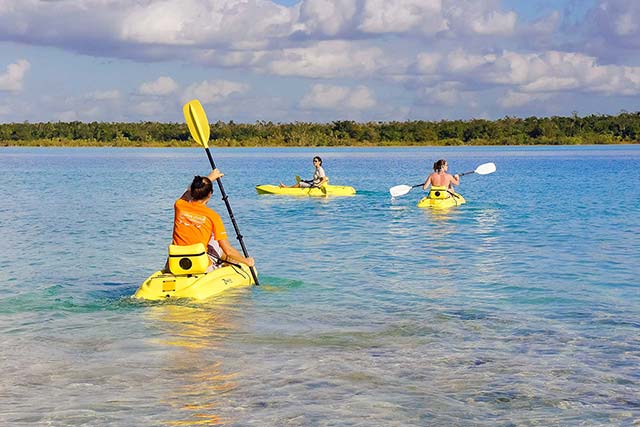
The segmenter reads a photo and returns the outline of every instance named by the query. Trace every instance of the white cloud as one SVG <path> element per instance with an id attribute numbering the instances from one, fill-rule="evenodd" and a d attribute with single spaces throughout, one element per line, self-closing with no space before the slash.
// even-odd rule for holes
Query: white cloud
<path id="1" fill-rule="evenodd" d="M 301 107 L 307 109 L 320 109 L 329 110 L 333 109 L 342 110 L 364 110 L 372 108 L 376 105 L 375 97 L 371 91 L 365 86 L 359 86 L 352 88 L 340 86 L 320 84 L 316 84 L 311 88 L 310 92 L 305 95 L 300 102 Z"/>
<path id="2" fill-rule="evenodd" d="M 165 96 L 175 92 L 178 88 L 177 84 L 171 77 L 162 76 L 157 79 L 150 82 L 146 82 L 141 84 L 138 89 L 138 93 L 143 95 L 156 96 Z"/>
<path id="3" fill-rule="evenodd" d="M 95 56 L 115 57 L 139 60 L 171 60 L 185 58 L 197 54 L 197 50 L 214 48 L 247 50 L 267 48 L 270 43 L 284 41 L 291 33 L 292 27 L 298 15 L 298 9 L 285 7 L 268 0 L 153 0 L 132 1 L 126 0 L 85 0 L 63 1 L 1 0 L 0 5 L 0 40 L 44 46 L 54 46 L 75 53 L 79 52 Z"/>
<path id="4" fill-rule="evenodd" d="M 317 78 L 322 78 L 371 75 L 385 65 L 383 50 L 376 47 L 368 47 L 342 41 L 327 41 L 318 43 L 310 47 L 285 49 L 265 58 L 266 64 L 264 68 L 275 75 L 290 76 L 299 76 Z"/>
<path id="5" fill-rule="evenodd" d="M 183 102 L 187 102 L 192 99 L 199 99 L 202 103 L 211 104 L 219 102 L 227 98 L 233 94 L 241 94 L 246 92 L 250 89 L 249 85 L 225 80 L 217 80 L 215 81 L 205 81 L 188 86 L 185 90 L 181 98 Z"/>
<path id="6" fill-rule="evenodd" d="M 447 55 L 446 64 L 448 71 L 455 73 L 467 73 L 474 70 L 480 66 L 496 61 L 496 55 L 481 55 L 471 54 L 461 49 L 458 49 Z"/>
<path id="7" fill-rule="evenodd" d="M 319 34 L 333 36 L 346 31 L 348 28 L 353 27 L 352 21 L 357 13 L 357 6 L 355 0 L 306 0 L 300 3 L 300 9 L 299 22 L 294 25 L 293 30 L 303 32 L 309 34 Z"/>
<path id="8" fill-rule="evenodd" d="M 614 24 L 614 30 L 617 35 L 622 36 L 628 36 L 638 32 L 638 26 L 637 22 L 633 16 L 629 13 L 625 13 L 619 16 L 618 16 Z"/>
<path id="9" fill-rule="evenodd" d="M 233 116 L 264 118 L 260 105 L 269 105 L 275 92 L 280 98 L 279 113 L 297 102 L 331 117 L 330 109 L 367 111 L 367 117 L 381 117 L 386 112 L 410 109 L 424 102 L 440 106 L 451 106 L 450 111 L 475 113 L 470 98 L 484 102 L 479 111 L 529 105 L 535 115 L 534 102 L 552 97 L 561 105 L 590 97 L 562 97 L 557 94 L 586 93 L 613 106 L 623 95 L 619 108 L 630 108 L 633 96 L 640 95 L 640 1 L 618 0 L 593 0 L 596 6 L 588 10 L 574 1 L 564 2 L 562 10 L 553 10 L 552 2 L 516 9 L 544 12 L 545 16 L 518 15 L 502 0 L 301 0 L 289 8 L 269 0 L 50 0 L 0 0 L 0 40 L 13 46 L 24 46 L 23 58 L 38 57 L 38 69 L 31 71 L 27 58 L 0 69 L 0 92 L 18 92 L 30 80 L 61 69 L 61 74 L 45 77 L 56 83 L 46 89 L 57 101 L 36 107 L 50 115 L 57 111 L 85 118 L 96 104 L 104 118 L 157 115 L 165 105 L 164 117 L 174 118 L 171 94 L 183 101 L 196 97 Z M 194 67 L 227 80 L 193 81 L 193 74 L 183 70 Z M 80 74 L 61 75 L 81 63 L 89 72 L 72 82 Z M 23 119 L 13 100 L 7 119 Z M 270 86 L 269 90 L 256 91 L 255 97 L 241 96 L 257 85 Z M 112 90 L 101 90 L 97 84 L 110 78 L 113 73 Z M 311 84 L 303 79 L 322 79 L 305 94 L 301 88 Z M 127 72 L 122 73 L 122 62 L 94 58 L 126 58 Z M 73 88 L 87 87 L 85 95 L 73 95 Z M 86 77 L 100 67 L 100 80 Z M 177 74 L 168 77 L 166 69 L 169 62 Z M 75 104 L 62 104 L 62 100 L 74 98 Z M 136 78 L 143 68 L 148 78 Z M 317 111 L 303 111 L 309 118 Z M 28 105 L 37 104 L 34 94 Z M 580 106 L 567 106 L 569 112 Z"/>
<path id="10" fill-rule="evenodd" d="M 500 105 L 505 108 L 515 108 L 519 107 L 535 102 L 543 101 L 549 99 L 551 96 L 551 94 L 539 94 L 525 93 L 509 90 L 499 101 Z"/>
<path id="11" fill-rule="evenodd" d="M 445 14 L 449 27 L 454 35 L 461 37 L 468 35 L 493 36 L 508 36 L 515 35 L 517 23 L 517 14 L 512 11 L 505 12 L 498 10 L 499 3 L 491 0 L 479 1 L 458 0 L 448 2 L 448 7 Z"/>
<path id="12" fill-rule="evenodd" d="M 464 83 L 467 87 L 479 87 L 483 85 L 510 86 L 517 92 L 529 93 L 578 91 L 588 93 L 596 92 L 620 95 L 640 95 L 640 67 L 629 67 L 614 65 L 598 65 L 596 58 L 579 53 L 552 51 L 524 54 L 506 51 L 500 54 L 478 55 L 459 49 L 442 58 L 436 54 L 424 53 L 417 56 L 415 68 L 427 76 L 439 71 L 439 78 Z"/>
<path id="13" fill-rule="evenodd" d="M 175 46 L 193 46 L 209 48 L 218 46 L 233 49 L 264 49 L 272 39 L 279 39 L 290 35 L 292 25 L 297 14 L 296 10 L 280 6 L 273 2 L 264 0 L 167 0 L 150 4 L 137 4 L 123 1 L 126 12 L 122 14 L 122 22 L 117 35 L 118 39 L 136 44 Z"/>
<path id="14" fill-rule="evenodd" d="M 418 72 L 425 74 L 433 74 L 437 72 L 440 63 L 443 55 L 439 53 L 435 52 L 424 52 L 418 54 L 416 65 Z"/>
<path id="15" fill-rule="evenodd" d="M 432 35 L 447 29 L 448 25 L 443 16 L 442 0 L 367 0 L 364 5 L 361 22 L 358 26 L 359 30 L 368 33 L 403 33 L 416 30 L 424 34 Z"/>
<path id="16" fill-rule="evenodd" d="M 368 34 L 411 33 L 429 35 L 433 35 L 448 29 L 448 22 L 446 18 L 442 0 L 306 0 L 300 3 L 300 14 L 298 20 L 292 27 L 294 32 L 299 32 L 320 38 L 330 37 L 347 36 L 357 33 Z"/>
<path id="17" fill-rule="evenodd" d="M 145 101 L 138 103 L 133 107 L 134 111 L 144 116 L 156 116 L 164 112 L 166 108 L 162 103 L 155 101 Z"/>
<path id="18" fill-rule="evenodd" d="M 23 81 L 26 74 L 30 67 L 30 63 L 26 59 L 21 59 L 14 63 L 8 65 L 5 72 L 0 75 L 0 91 L 7 91 L 14 92 L 22 90 L 23 86 Z"/>
<path id="19" fill-rule="evenodd" d="M 627 95 L 640 94 L 640 67 L 626 67 L 615 65 L 598 65 L 596 58 L 578 53 L 549 51 L 544 53 L 528 54 L 519 54 L 508 52 L 500 57 L 510 66 L 491 67 L 491 71 L 488 75 L 488 80 L 504 84 L 512 84 L 519 85 L 522 92 L 558 92 L 574 90 L 588 93 L 599 92 L 609 94 Z"/>
<path id="20" fill-rule="evenodd" d="M 595 38 L 600 40 L 600 49 L 625 48 L 637 49 L 640 45 L 640 2 L 624 0 L 598 0 L 598 4 L 591 11 L 588 15 L 586 24 Z M 599 44 L 591 42 L 595 45 Z"/>
<path id="21" fill-rule="evenodd" d="M 456 82 L 444 82 L 433 87 L 429 87 L 423 88 L 420 94 L 420 101 L 429 104 L 440 104 L 448 106 L 456 105 L 462 99 L 461 90 L 461 85 Z"/>
<path id="22" fill-rule="evenodd" d="M 107 91 L 96 91 L 86 94 L 85 98 L 89 100 L 100 101 L 109 101 L 116 100 L 120 99 L 121 93 L 117 90 L 109 90 Z"/>
<path id="23" fill-rule="evenodd" d="M 483 35 L 508 35 L 514 33 L 517 20 L 517 16 L 514 12 L 502 13 L 495 11 L 493 11 L 485 15 L 472 20 L 470 27 L 476 34 Z"/>

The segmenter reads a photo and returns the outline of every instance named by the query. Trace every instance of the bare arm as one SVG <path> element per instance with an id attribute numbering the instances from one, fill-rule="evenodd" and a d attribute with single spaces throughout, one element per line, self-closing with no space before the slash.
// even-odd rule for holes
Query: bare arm
<path id="1" fill-rule="evenodd" d="M 236 263 L 240 262 L 252 267 L 255 265 L 255 260 L 251 257 L 248 258 L 239 253 L 230 243 L 227 238 L 226 239 L 218 240 L 218 242 L 225 255 L 222 261 L 228 261 L 232 263 Z"/>
<path id="2" fill-rule="evenodd" d="M 427 191 L 426 190 L 431 183 L 431 175 L 429 175 L 422 186 L 423 190 Z"/>
<path id="3" fill-rule="evenodd" d="M 460 181 L 459 175 L 458 174 L 451 176 L 450 182 L 455 185 L 459 185 Z"/>

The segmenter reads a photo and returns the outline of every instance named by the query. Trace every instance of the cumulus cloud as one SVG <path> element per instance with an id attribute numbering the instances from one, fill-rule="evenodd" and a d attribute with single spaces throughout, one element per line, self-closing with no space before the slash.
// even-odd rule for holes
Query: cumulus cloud
<path id="1" fill-rule="evenodd" d="M 517 22 L 515 12 L 501 11 L 496 0 L 478 2 L 463 0 L 305 0 L 292 7 L 285 7 L 268 0 L 173 0 L 132 2 L 127 0 L 78 0 L 71 2 L 64 1 L 4 0 L 0 13 L 0 39 L 58 47 L 91 54 L 150 59 L 182 57 L 196 53 L 197 49 L 250 50 L 271 50 L 287 45 L 299 35 L 311 40 L 337 39 L 350 40 L 362 35 L 409 34 L 432 36 L 444 32 L 452 34 L 503 35 L 512 33 Z M 187 47 L 196 49 L 190 53 L 184 51 Z"/>
<path id="2" fill-rule="evenodd" d="M 174 0 L 133 2 L 126 0 L 86 0 L 64 1 L 4 0 L 0 13 L 0 36 L 6 40 L 25 41 L 36 44 L 55 45 L 84 52 L 95 53 L 97 49 L 121 55 L 136 55 L 135 50 L 144 52 L 144 46 L 227 46 L 243 46 L 261 45 L 273 38 L 286 37 L 290 32 L 291 23 L 297 14 L 295 9 L 283 7 L 266 0 Z"/>
<path id="3" fill-rule="evenodd" d="M 358 24 L 358 29 L 367 33 L 402 33 L 416 31 L 425 34 L 434 35 L 449 28 L 443 15 L 442 0 L 369 0 L 363 3 L 362 21 Z"/>
<path id="4" fill-rule="evenodd" d="M 589 93 L 604 97 L 640 95 L 640 58 L 635 54 L 640 46 L 640 2 L 625 0 L 593 0 L 594 7 L 585 14 L 572 13 L 575 2 L 569 2 L 561 12 L 545 6 L 545 17 L 520 16 L 504 5 L 512 3 L 497 0 L 301 0 L 288 8 L 269 0 L 80 0 L 68 1 L 0 0 L 0 40 L 31 46 L 57 47 L 68 52 L 143 61 L 151 72 L 151 77 L 133 83 L 138 85 L 130 95 L 126 89 L 96 90 L 76 99 L 79 106 L 54 107 L 56 111 L 88 118 L 83 107 L 100 104 L 100 114 L 126 114 L 155 115 L 175 97 L 185 101 L 195 97 L 211 104 L 233 99 L 217 108 L 228 108 L 229 115 L 239 112 L 238 105 L 259 105 L 263 99 L 245 97 L 251 85 L 228 80 L 188 81 L 184 74 L 179 76 L 185 87 L 181 87 L 156 64 L 169 62 L 217 69 L 216 76 L 241 70 L 243 78 L 261 80 L 260 84 L 281 84 L 288 77 L 322 80 L 307 93 L 293 92 L 302 85 L 290 85 L 281 98 L 309 109 L 322 110 L 346 108 L 379 115 L 393 107 L 374 98 L 374 83 L 387 85 L 383 92 L 398 105 L 392 106 L 399 112 L 411 96 L 421 103 L 470 108 L 470 99 L 490 99 L 483 91 L 505 94 L 496 103 L 504 108 L 518 107 L 562 93 Z M 15 92 L 22 89 L 30 64 L 25 58 L 0 70 L 0 91 Z M 496 104 L 494 96 L 482 109 L 493 108 Z M 353 80 L 353 89 L 340 85 Z M 357 86 L 365 78 L 369 87 Z M 574 18 L 578 21 L 573 28 L 568 23 Z M 262 116 L 257 106 L 254 115 Z"/>
<path id="5" fill-rule="evenodd" d="M 134 111 L 144 116 L 155 116 L 159 115 L 164 112 L 166 108 L 162 103 L 155 101 L 143 101 L 136 104 L 133 108 Z"/>
<path id="6" fill-rule="evenodd" d="M 543 101 L 548 99 L 553 96 L 550 94 L 536 94 L 519 92 L 508 90 L 506 94 L 501 98 L 499 100 L 499 104 L 504 108 L 514 108 L 521 107 L 528 104 L 535 102 Z"/>
<path id="7" fill-rule="evenodd" d="M 8 65 L 4 73 L 0 74 L 0 91 L 7 91 L 14 92 L 22 90 L 23 86 L 23 81 L 26 74 L 30 67 L 30 63 L 26 59 L 21 59 L 14 63 Z"/>
<path id="8" fill-rule="evenodd" d="M 449 53 L 446 57 L 446 64 L 445 64 L 447 71 L 454 73 L 464 73 L 475 72 L 477 69 L 485 64 L 495 62 L 496 56 L 492 54 L 486 55 L 480 55 L 467 52 L 462 49 L 458 49 Z"/>
<path id="9" fill-rule="evenodd" d="M 261 0 L 167 0 L 150 4 L 131 4 L 125 1 L 128 12 L 124 14 L 119 35 L 126 41 L 145 44 L 216 46 L 224 45 L 236 48 L 263 48 L 270 39 L 283 37 L 289 34 L 295 11 L 269 1 Z"/>
<path id="10" fill-rule="evenodd" d="M 121 93 L 117 90 L 108 90 L 106 91 L 97 91 L 91 92 L 85 95 L 85 99 L 96 101 L 108 101 L 117 100 L 121 98 Z"/>
<path id="11" fill-rule="evenodd" d="M 599 0 L 596 6 L 589 12 L 586 24 L 590 30 L 591 35 L 599 39 L 601 49 L 616 47 L 627 49 L 637 49 L 640 45 L 640 3 L 636 1 L 620 0 Z"/>
<path id="12" fill-rule="evenodd" d="M 285 49 L 263 58 L 265 62 L 264 69 L 276 75 L 289 76 L 300 76 L 316 78 L 326 78 L 370 75 L 385 65 L 383 52 L 380 48 L 361 46 L 352 43 L 340 41 L 327 41 L 318 43 L 310 47 Z"/>
<path id="13" fill-rule="evenodd" d="M 599 65 L 596 58 L 579 53 L 550 51 L 536 54 L 520 54 L 508 52 L 501 56 L 503 63 L 493 68 L 487 75 L 488 80 L 502 83 L 519 85 L 521 90 L 525 92 L 557 92 L 575 90 L 588 93 L 599 92 L 607 94 L 628 95 L 640 94 L 640 67 L 627 67 L 615 65 Z"/>
<path id="14" fill-rule="evenodd" d="M 157 79 L 150 82 L 146 82 L 141 84 L 138 89 L 138 93 L 142 95 L 155 96 L 165 96 L 174 93 L 178 88 L 178 84 L 171 78 L 166 76 L 162 76 Z"/>
<path id="15" fill-rule="evenodd" d="M 489 0 L 480 2 L 469 0 L 448 1 L 448 7 L 445 14 L 448 24 L 448 26 L 452 33 L 458 36 L 470 35 L 489 36 L 507 36 L 514 35 L 516 31 L 517 21 L 517 14 L 512 11 L 503 11 L 499 9 L 499 3 L 493 0 Z"/>
<path id="16" fill-rule="evenodd" d="M 208 104 L 212 104 L 217 103 L 225 99 L 234 94 L 243 94 L 249 90 L 249 85 L 241 83 L 224 80 L 218 80 L 214 81 L 205 81 L 188 86 L 185 90 L 181 98 L 182 102 L 187 102 L 192 99 L 197 98 L 203 103 Z"/>
<path id="17" fill-rule="evenodd" d="M 447 21 L 443 15 L 442 0 L 305 0 L 300 5 L 300 12 L 297 22 L 292 26 L 293 31 L 316 37 L 330 37 L 345 36 L 358 33 L 367 34 L 401 33 L 410 32 L 432 35 L 447 29 Z"/>
<path id="18" fill-rule="evenodd" d="M 475 19 L 470 22 L 471 26 L 470 27 L 476 34 L 483 35 L 507 35 L 511 34 L 515 31 L 517 16 L 514 12 L 501 13 L 494 10 L 493 12 Z"/>
<path id="19" fill-rule="evenodd" d="M 333 85 L 315 84 L 311 89 L 300 101 L 300 106 L 305 109 L 320 109 L 328 110 L 332 109 L 343 110 L 363 110 L 373 108 L 376 104 L 375 98 L 372 92 L 366 86 L 358 86 L 354 88 Z"/>
<path id="20" fill-rule="evenodd" d="M 599 92 L 607 94 L 626 95 L 640 94 L 640 67 L 627 67 L 615 65 L 600 65 L 594 57 L 578 53 L 553 51 L 523 54 L 509 51 L 505 51 L 499 54 L 477 55 L 459 49 L 444 56 L 425 53 L 417 56 L 415 68 L 428 74 L 438 71 L 449 80 L 463 83 L 468 87 L 483 85 L 510 86 L 517 92 L 523 93 L 577 91 L 590 93 Z"/>
<path id="21" fill-rule="evenodd" d="M 431 87 L 426 87 L 421 90 L 419 95 L 421 103 L 438 105 L 453 106 L 460 102 L 463 96 L 461 89 L 462 85 L 457 82 L 444 82 Z"/>
<path id="22" fill-rule="evenodd" d="M 355 0 L 307 0 L 300 3 L 299 21 L 294 24 L 292 31 L 310 34 L 316 34 L 328 36 L 335 36 L 341 33 L 346 33 L 352 27 L 357 11 L 357 6 Z"/>

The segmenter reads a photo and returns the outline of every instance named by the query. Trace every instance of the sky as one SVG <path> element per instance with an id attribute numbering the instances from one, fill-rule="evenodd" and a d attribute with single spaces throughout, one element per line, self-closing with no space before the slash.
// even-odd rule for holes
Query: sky
<path id="1" fill-rule="evenodd" d="M 179 0 L 0 0 L 0 123 L 63 121 L 137 122 L 142 121 L 182 122 L 182 104 L 196 97 L 203 103 L 210 121 L 290 123 L 294 122 L 442 120 L 484 118 L 610 114 L 640 109 L 640 0 Z"/>

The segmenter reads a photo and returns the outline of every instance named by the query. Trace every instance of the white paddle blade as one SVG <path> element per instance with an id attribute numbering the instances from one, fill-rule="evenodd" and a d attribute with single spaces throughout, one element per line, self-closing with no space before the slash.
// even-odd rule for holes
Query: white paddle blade
<path id="1" fill-rule="evenodd" d="M 492 173 L 496 171 L 496 167 L 494 163 L 486 163 L 477 167 L 475 171 L 474 171 L 476 174 L 483 175 Z"/>
<path id="2" fill-rule="evenodd" d="M 398 186 L 391 187 L 389 191 L 392 197 L 398 197 L 407 194 L 412 188 L 411 186 L 405 185 L 398 185 Z"/>

